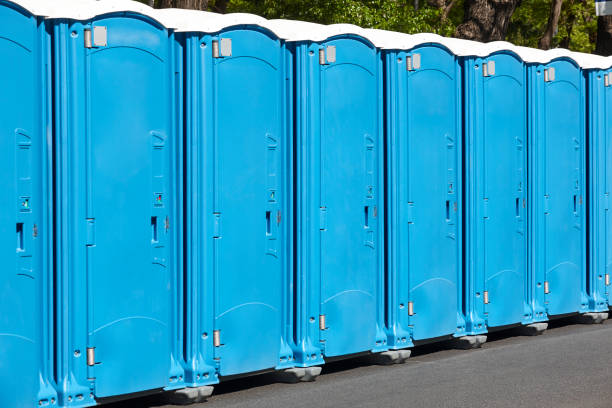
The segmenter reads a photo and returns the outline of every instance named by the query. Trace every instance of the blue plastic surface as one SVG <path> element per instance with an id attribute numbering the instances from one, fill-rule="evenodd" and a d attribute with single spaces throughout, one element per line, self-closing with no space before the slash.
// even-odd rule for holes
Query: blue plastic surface
<path id="1" fill-rule="evenodd" d="M 586 101 L 584 78 L 580 69 L 571 60 L 559 59 L 545 65 L 533 65 L 528 67 L 530 119 L 529 150 L 531 218 L 530 222 L 531 252 L 534 277 L 534 319 L 546 318 L 544 312 L 551 316 L 587 311 L 588 305 L 586 290 L 586 232 L 584 196 L 586 119 L 585 105 Z M 554 80 L 550 70 L 546 75 L 545 70 L 554 68 Z M 545 76 L 552 80 L 546 81 Z"/>
<path id="2" fill-rule="evenodd" d="M 466 207 L 465 228 L 466 306 L 467 332 L 471 334 L 482 333 L 491 328 L 519 324 L 531 314 L 528 294 L 527 241 L 527 93 L 525 64 L 513 53 L 497 53 L 485 58 L 466 58 L 464 62 L 465 84 L 465 187 Z"/>
<path id="3" fill-rule="evenodd" d="M 91 22 L 53 21 L 55 64 L 56 221 L 57 271 L 57 379 L 61 406 L 87 406 L 95 403 L 94 399 L 156 389 L 183 387 L 181 332 L 177 308 L 180 302 L 175 254 L 177 194 L 176 178 L 177 148 L 176 121 L 174 105 L 175 77 L 173 38 L 167 31 L 151 20 L 129 13 L 104 15 Z M 107 44 L 85 48 L 84 31 L 93 27 L 107 27 Z M 88 365 L 88 348 L 95 351 L 94 365 Z M 100 40 L 93 29 L 93 43 Z"/>
<path id="4" fill-rule="evenodd" d="M 0 1 L 0 120 L 0 171 L 3 189 L 0 202 L 0 406 L 15 408 L 42 406 L 57 406 L 57 398 L 52 385 L 52 341 L 50 292 L 53 286 L 50 281 L 50 202 L 48 193 L 50 125 L 48 68 L 49 56 L 49 38 L 42 20 L 11 4 Z"/>
<path id="5" fill-rule="evenodd" d="M 388 252 L 387 307 L 388 345 L 393 348 L 411 347 L 412 341 L 429 340 L 463 331 L 464 325 L 461 309 L 462 287 L 461 248 L 461 154 L 462 150 L 461 69 L 458 59 L 442 46 L 424 45 L 407 52 L 399 51 L 385 53 L 386 69 L 387 161 L 387 214 Z M 414 58 L 420 58 L 420 67 L 406 66 Z M 410 316 L 409 303 L 414 310 Z"/>
<path id="6" fill-rule="evenodd" d="M 611 216 L 609 206 L 612 175 L 612 118 L 610 114 L 612 107 L 612 93 L 610 85 L 604 78 L 611 71 L 591 70 L 585 74 L 588 87 L 588 135 L 589 139 L 588 158 L 588 172 L 589 194 L 588 200 L 589 240 L 589 265 L 588 278 L 589 312 L 595 312 L 608 311 L 610 302 L 609 295 L 609 285 L 610 269 L 612 265 L 612 248 L 610 241 Z"/>
<path id="7" fill-rule="evenodd" d="M 320 43 L 299 43 L 292 47 L 295 57 L 296 167 L 296 264 L 295 356 L 297 365 L 306 366 L 321 364 L 324 357 L 336 357 L 360 352 L 384 350 L 387 346 L 384 325 L 383 229 L 384 211 L 383 203 L 382 62 L 379 52 L 369 43 L 357 37 L 343 36 Z M 324 53 L 325 65 L 320 64 L 320 51 Z"/>
<path id="8" fill-rule="evenodd" d="M 286 62 L 283 43 L 267 31 L 246 27 L 238 27 L 213 35 L 188 34 L 184 35 L 186 90 L 186 182 L 187 210 L 185 214 L 187 259 L 187 369 L 189 385 L 201 385 L 216 381 L 215 369 L 220 376 L 230 376 L 291 365 L 292 356 L 287 339 L 291 304 L 287 297 L 290 291 L 287 263 L 288 244 L 287 239 L 291 221 L 286 193 L 290 175 L 286 117 Z M 219 57 L 213 56 L 213 41 L 220 43 L 222 39 L 231 40 L 231 55 L 219 53 Z M 219 345 L 213 344 L 218 335 Z"/>

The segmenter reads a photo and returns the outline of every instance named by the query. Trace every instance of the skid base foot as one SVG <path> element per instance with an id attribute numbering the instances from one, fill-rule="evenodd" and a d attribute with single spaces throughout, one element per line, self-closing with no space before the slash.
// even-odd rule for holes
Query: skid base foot
<path id="1" fill-rule="evenodd" d="M 485 343 L 487 339 L 487 335 L 474 335 L 472 336 L 466 336 L 460 337 L 454 340 L 454 346 L 457 348 L 466 350 L 469 349 L 474 349 L 479 348 Z"/>
<path id="2" fill-rule="evenodd" d="M 520 327 L 519 330 L 522 335 L 529 336 L 535 336 L 543 334 L 547 329 L 548 327 L 548 323 L 546 322 L 537 322 L 539 323 L 534 323 Z"/>
<path id="3" fill-rule="evenodd" d="M 370 361 L 376 364 L 385 365 L 401 364 L 406 362 L 409 358 L 411 354 L 411 350 L 405 349 L 400 350 L 391 350 L 379 353 L 374 354 L 369 357 Z"/>
<path id="4" fill-rule="evenodd" d="M 191 388 L 187 388 L 176 390 L 166 393 L 166 401 L 172 404 L 177 405 L 188 405 L 196 403 L 201 403 L 206 401 L 208 397 L 212 395 L 214 387 L 210 386 L 200 386 L 202 387 Z"/>
<path id="5" fill-rule="evenodd" d="M 585 324 L 600 324 L 607 319 L 608 319 L 608 313 L 606 312 L 600 312 L 598 313 L 587 313 L 580 315 L 578 319 L 580 323 Z"/>
<path id="6" fill-rule="evenodd" d="M 308 382 L 315 381 L 317 377 L 321 374 L 322 367 L 314 366 L 316 367 L 297 367 L 275 372 L 275 379 L 280 382 L 289 383 Z"/>

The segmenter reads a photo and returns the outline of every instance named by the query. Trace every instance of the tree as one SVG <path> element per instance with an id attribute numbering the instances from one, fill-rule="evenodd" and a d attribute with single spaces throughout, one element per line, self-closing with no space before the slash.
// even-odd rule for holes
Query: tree
<path id="1" fill-rule="evenodd" d="M 612 15 L 606 16 L 599 16 L 597 23 L 597 37 L 596 48 L 595 53 L 600 55 L 607 56 L 612 55 Z"/>
<path id="2" fill-rule="evenodd" d="M 552 3 L 549 17 L 547 27 L 544 33 L 539 42 L 538 47 L 545 50 L 550 49 L 552 44 L 553 36 L 557 34 L 558 30 L 559 19 L 561 14 L 561 8 L 564 0 L 553 0 Z"/>
<path id="3" fill-rule="evenodd" d="M 455 37 L 486 42 L 505 39 L 510 20 L 520 0 L 466 0 L 464 5 L 465 11 L 465 15 L 463 23 L 458 26 L 455 32 Z"/>

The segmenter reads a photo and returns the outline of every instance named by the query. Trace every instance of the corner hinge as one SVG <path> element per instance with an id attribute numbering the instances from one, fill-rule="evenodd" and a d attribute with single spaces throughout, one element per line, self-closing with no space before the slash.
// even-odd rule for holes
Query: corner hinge
<path id="1" fill-rule="evenodd" d="M 92 29 L 87 27 L 84 31 L 84 44 L 85 48 L 106 47 L 107 45 L 107 27 L 103 26 L 96 26 Z"/>
<path id="2" fill-rule="evenodd" d="M 96 364 L 95 357 L 95 347 L 88 347 L 86 352 L 87 356 L 87 365 L 89 366 L 93 366 Z"/>
<path id="3" fill-rule="evenodd" d="M 604 86 L 606 87 L 610 86 L 610 74 L 605 74 L 604 77 Z"/>
<path id="4" fill-rule="evenodd" d="M 327 47 L 319 49 L 319 64 L 322 65 L 327 65 L 327 64 L 336 62 L 336 46 L 327 46 Z"/>
<path id="5" fill-rule="evenodd" d="M 323 314 L 322 313 L 319 317 L 319 329 L 321 330 L 325 330 L 327 329 L 326 324 L 326 316 Z"/>
<path id="6" fill-rule="evenodd" d="M 414 71 L 420 69 L 421 65 L 421 55 L 417 53 L 416 53 L 406 57 L 406 67 L 408 71 Z"/>
<path id="7" fill-rule="evenodd" d="M 413 316 L 414 314 L 414 305 L 413 301 L 409 301 L 408 304 L 408 314 L 409 316 Z"/>
<path id="8" fill-rule="evenodd" d="M 214 330 L 213 333 L 213 343 L 214 347 L 219 347 L 223 344 L 221 344 L 220 334 L 220 330 Z"/>
<path id="9" fill-rule="evenodd" d="M 482 64 L 483 72 L 483 76 L 486 77 L 494 76 L 495 74 L 495 61 L 491 60 Z"/>
<path id="10" fill-rule="evenodd" d="M 219 40 L 212 40 L 212 48 L 213 58 L 229 57 L 233 56 L 232 55 L 232 40 L 229 38 L 222 38 Z"/>
<path id="11" fill-rule="evenodd" d="M 549 282 L 547 281 L 545 281 L 544 284 L 544 292 L 545 294 L 549 294 L 550 292 L 549 286 Z"/>
<path id="12" fill-rule="evenodd" d="M 555 80 L 555 68 L 551 67 L 552 68 L 545 69 L 544 72 L 544 81 L 547 82 L 551 82 Z"/>
<path id="13" fill-rule="evenodd" d="M 605 274 L 605 285 L 608 286 L 610 285 L 610 276 L 609 274 Z"/>
<path id="14" fill-rule="evenodd" d="M 489 304 L 489 295 L 488 291 L 483 291 L 483 300 L 484 304 Z"/>

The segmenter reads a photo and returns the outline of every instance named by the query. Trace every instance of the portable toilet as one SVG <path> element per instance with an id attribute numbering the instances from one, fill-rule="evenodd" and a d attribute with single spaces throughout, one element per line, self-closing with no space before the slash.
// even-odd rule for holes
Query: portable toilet
<path id="1" fill-rule="evenodd" d="M 609 206 L 609 198 L 612 185 L 612 138 L 612 117 L 609 113 L 612 109 L 612 59 L 586 54 L 577 54 L 576 57 L 581 58 L 588 90 L 587 113 L 588 142 L 587 161 L 588 165 L 587 173 L 589 192 L 587 200 L 588 218 L 588 263 L 587 292 L 589 296 L 589 311 L 595 320 L 605 318 L 601 313 L 608 313 L 610 302 L 609 294 L 610 276 L 610 268 L 612 264 L 612 246 L 609 242 L 611 221 Z"/>
<path id="2" fill-rule="evenodd" d="M 51 129 L 49 69 L 49 39 L 42 16 L 48 14 L 50 5 L 42 2 L 12 2 L 1 0 L 0 5 L 0 58 L 3 62 L 0 68 L 0 170 L 3 180 L 3 192 L 0 196 L 0 254 L 2 274 L 0 282 L 0 406 L 11 407 L 57 406 L 57 397 L 53 385 L 52 300 L 51 237 L 50 164 L 49 160 Z"/>
<path id="3" fill-rule="evenodd" d="M 528 65 L 529 164 L 529 182 L 530 220 L 529 235 L 531 239 L 530 249 L 534 280 L 534 320 L 588 311 L 586 260 L 586 243 L 587 231 L 585 206 L 586 110 L 586 94 L 585 79 L 581 69 L 568 50 L 539 51 L 531 50 L 536 56 Z"/>
<path id="4" fill-rule="evenodd" d="M 290 344 L 292 335 L 289 326 L 292 313 L 289 252 L 291 224 L 291 140 L 287 138 L 289 123 L 287 104 L 289 76 L 283 42 L 267 27 L 265 19 L 247 14 L 221 15 L 203 12 L 163 10 L 179 20 L 176 37 L 184 53 L 185 131 L 185 185 L 186 317 L 186 375 L 190 387 L 217 382 L 217 375 L 225 377 L 293 366 Z"/>
<path id="5" fill-rule="evenodd" d="M 530 323 L 531 308 L 528 290 L 530 281 L 528 264 L 527 207 L 528 184 L 527 179 L 527 90 L 526 67 L 520 55 L 512 44 L 501 42 L 495 42 L 483 45 L 476 54 L 463 58 L 465 118 L 465 257 L 467 334 L 477 334 L 526 322 Z"/>
<path id="6" fill-rule="evenodd" d="M 385 85 L 387 168 L 386 190 L 387 194 L 387 320 L 388 342 L 390 348 L 402 348 L 425 342 L 444 339 L 465 331 L 462 308 L 462 229 L 461 224 L 462 198 L 462 71 L 459 57 L 453 53 L 457 42 L 432 34 L 407 35 L 398 33 L 384 33 Z"/>
<path id="7" fill-rule="evenodd" d="M 108 0 L 103 2 L 83 1 L 58 6 L 49 19 L 53 32 L 55 99 L 55 149 L 56 295 L 57 299 L 56 334 L 57 379 L 60 406 L 87 406 L 129 394 L 184 387 L 179 309 L 182 297 L 176 262 L 179 197 L 177 157 L 181 156 L 174 103 L 176 62 L 173 34 L 156 19 L 154 10 L 140 3 Z"/>
<path id="8" fill-rule="evenodd" d="M 350 25 L 323 26 L 310 23 L 276 20 L 270 22 L 288 41 L 287 50 L 294 63 L 293 94 L 295 157 L 295 283 L 294 357 L 297 366 L 315 366 L 323 363 L 324 359 L 337 358 L 363 352 L 387 350 L 384 320 L 383 222 L 384 218 L 383 151 L 383 76 L 381 55 L 364 30 Z"/>

